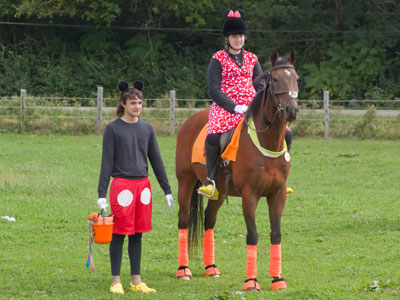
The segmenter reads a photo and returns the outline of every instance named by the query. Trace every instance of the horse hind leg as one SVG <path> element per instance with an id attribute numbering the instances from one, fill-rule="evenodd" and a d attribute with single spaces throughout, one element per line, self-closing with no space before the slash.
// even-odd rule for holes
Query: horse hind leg
<path id="1" fill-rule="evenodd" d="M 188 280 L 193 276 L 189 267 L 189 228 L 190 216 L 191 202 L 193 201 L 193 197 L 197 197 L 197 193 L 195 189 L 197 180 L 195 177 L 186 176 L 179 180 L 178 187 L 179 216 L 178 227 L 178 244 L 179 248 L 178 253 L 178 264 L 179 266 L 175 276 L 179 279 Z"/>
<path id="2" fill-rule="evenodd" d="M 205 213 L 204 227 L 205 227 L 203 242 L 203 262 L 205 269 L 204 276 L 209 277 L 220 277 L 220 271 L 215 264 L 215 256 L 214 237 L 214 233 L 213 229 L 215 225 L 217 216 L 217 212 L 223 203 L 225 195 L 221 193 L 217 201 L 208 201 L 208 204 Z"/>
<path id="3" fill-rule="evenodd" d="M 185 280 L 189 280 L 192 276 L 191 269 L 190 271 L 189 264 L 188 242 L 188 229 L 179 229 L 179 234 L 178 232 L 179 238 L 179 245 L 178 264 L 179 266 L 175 276 L 179 279 Z"/>

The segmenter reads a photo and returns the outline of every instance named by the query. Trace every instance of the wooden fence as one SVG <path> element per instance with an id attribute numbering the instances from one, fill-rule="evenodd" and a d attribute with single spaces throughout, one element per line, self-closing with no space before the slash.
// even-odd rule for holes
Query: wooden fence
<path id="1" fill-rule="evenodd" d="M 330 113 L 351 114 L 356 115 L 365 114 L 367 110 L 335 109 L 330 109 L 331 103 L 339 100 L 330 101 L 328 91 L 323 91 L 323 109 L 300 109 L 300 114 L 315 113 L 319 114 L 323 113 L 324 131 L 324 135 L 327 139 L 329 136 Z M 96 107 L 91 106 L 77 107 L 65 106 L 43 107 L 37 106 L 34 108 L 39 108 L 71 110 L 96 110 L 96 132 L 101 134 L 104 124 L 104 119 L 103 115 L 105 111 L 115 110 L 115 107 L 105 107 L 104 104 L 103 87 L 97 87 L 97 98 L 85 98 L 88 99 L 96 99 Z M 202 101 L 207 103 L 211 103 L 211 99 L 176 99 L 176 93 L 174 89 L 169 92 L 170 98 L 168 99 L 160 99 L 164 101 L 169 101 L 169 109 L 166 105 L 162 108 L 155 108 L 149 107 L 145 110 L 169 110 L 169 133 L 174 136 L 177 119 L 176 115 L 177 111 L 182 111 L 184 110 L 197 111 L 205 108 L 177 108 L 177 101 L 196 101 L 194 102 Z M 27 99 L 28 97 L 25 89 L 20 89 L 20 115 L 14 117 L 19 119 L 19 126 L 20 132 L 24 132 L 26 128 L 26 121 Z M 400 110 L 380 110 L 382 109 L 376 111 L 378 115 L 391 116 L 400 116 Z M 368 100 L 368 102 L 381 102 L 386 101 L 397 105 L 400 101 L 400 100 Z M 299 100 L 304 102 L 316 100 Z M 161 100 L 159 99 L 145 99 L 148 100 Z M 118 99 L 107 98 L 113 100 L 118 101 Z M 0 108 L 3 107 L 0 100 Z"/>

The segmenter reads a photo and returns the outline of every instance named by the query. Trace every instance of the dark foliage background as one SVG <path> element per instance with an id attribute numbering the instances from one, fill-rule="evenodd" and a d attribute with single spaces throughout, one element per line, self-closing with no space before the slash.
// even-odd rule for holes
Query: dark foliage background
<path id="1" fill-rule="evenodd" d="M 320 99 L 322 90 L 329 90 L 332 99 L 393 99 L 400 97 L 400 88 L 397 82 L 400 66 L 400 2 L 395 0 L 357 0 L 353 1 L 335 0 L 318 1 L 314 0 L 215 1 L 207 0 L 121 0 L 117 1 L 63 0 L 44 1 L 38 0 L 0 0 L 0 96 L 15 95 L 22 88 L 26 88 L 31 95 L 78 97 L 95 96 L 97 85 L 104 86 L 105 96 L 118 96 L 117 83 L 122 79 L 130 81 L 141 79 L 145 84 L 145 98 L 164 97 L 170 89 L 175 89 L 179 98 L 208 98 L 206 83 L 207 65 L 213 53 L 223 47 L 225 41 L 221 35 L 224 9 L 245 9 L 247 24 L 250 30 L 245 48 L 257 54 L 264 69 L 268 68 L 269 56 L 276 47 L 284 55 L 292 48 L 296 49 L 298 56 L 297 70 L 300 76 L 300 99 Z"/>

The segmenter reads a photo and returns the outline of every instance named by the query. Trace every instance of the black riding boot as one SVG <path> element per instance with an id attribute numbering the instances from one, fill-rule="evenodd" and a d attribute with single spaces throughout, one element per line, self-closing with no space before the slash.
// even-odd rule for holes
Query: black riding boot
<path id="1" fill-rule="evenodd" d="M 211 145 L 206 142 L 205 145 L 206 162 L 207 174 L 207 178 L 210 183 L 199 188 L 198 193 L 212 200 L 218 200 L 218 196 L 217 183 L 219 171 L 219 165 L 221 164 L 220 153 L 220 146 Z"/>
<path id="2" fill-rule="evenodd" d="M 218 146 L 210 145 L 206 142 L 205 147 L 206 163 L 207 173 L 207 177 L 210 182 L 214 181 L 216 185 L 216 183 L 218 179 L 218 176 L 219 166 L 221 162 L 220 159 L 220 147 Z"/>

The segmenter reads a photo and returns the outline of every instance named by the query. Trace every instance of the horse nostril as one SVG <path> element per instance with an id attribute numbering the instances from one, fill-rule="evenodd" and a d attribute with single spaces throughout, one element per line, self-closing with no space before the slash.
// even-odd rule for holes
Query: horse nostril
<path id="1" fill-rule="evenodd" d="M 299 111 L 298 107 L 291 107 L 287 106 L 285 110 L 287 118 L 288 119 L 292 120 L 296 119 L 299 112 Z"/>
<path id="2" fill-rule="evenodd" d="M 288 115 L 292 115 L 293 114 L 295 109 L 288 106 L 287 108 L 286 106 L 286 111 Z"/>

